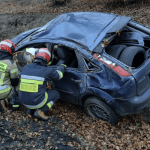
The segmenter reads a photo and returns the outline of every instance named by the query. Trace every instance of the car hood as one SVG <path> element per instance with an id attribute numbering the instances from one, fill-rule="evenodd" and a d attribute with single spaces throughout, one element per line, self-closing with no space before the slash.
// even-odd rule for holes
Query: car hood
<path id="1" fill-rule="evenodd" d="M 46 25 L 40 28 L 19 42 L 18 45 L 19 46 L 23 45 L 30 42 L 33 43 L 34 40 L 36 43 L 43 41 L 55 43 L 57 43 L 71 47 L 82 48 L 87 49 L 91 51 L 95 51 L 94 50 L 97 46 L 103 39 L 106 35 L 108 33 L 115 33 L 125 26 L 131 18 L 130 17 L 118 16 L 114 14 L 101 13 L 97 12 L 73 12 L 75 13 L 70 13 L 62 14 L 46 24 Z"/>

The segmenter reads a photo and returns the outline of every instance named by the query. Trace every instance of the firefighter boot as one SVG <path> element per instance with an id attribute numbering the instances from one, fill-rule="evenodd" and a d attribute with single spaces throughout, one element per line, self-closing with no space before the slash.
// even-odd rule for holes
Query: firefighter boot
<path id="1" fill-rule="evenodd" d="M 44 112 L 42 110 L 38 109 L 36 109 L 36 111 L 34 113 L 34 117 L 35 117 L 41 120 L 46 121 L 48 120 L 48 116 L 45 116 Z"/>
<path id="2" fill-rule="evenodd" d="M 19 105 L 17 104 L 13 104 L 12 106 L 12 110 L 15 111 L 19 110 Z"/>
<path id="3" fill-rule="evenodd" d="M 29 115 L 33 115 L 35 111 L 35 109 L 29 109 L 29 107 L 26 111 L 26 114 Z"/>
<path id="4" fill-rule="evenodd" d="M 0 100 L 0 111 L 6 111 L 7 110 L 6 105 L 4 100 Z"/>

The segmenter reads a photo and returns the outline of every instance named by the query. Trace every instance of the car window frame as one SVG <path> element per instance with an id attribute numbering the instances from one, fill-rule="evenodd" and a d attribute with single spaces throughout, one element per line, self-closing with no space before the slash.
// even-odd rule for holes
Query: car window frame
<path id="1" fill-rule="evenodd" d="M 68 67 L 64 68 L 67 70 L 75 71 L 80 73 L 84 73 L 87 71 L 84 69 L 82 69 L 86 67 L 83 67 L 83 64 L 85 64 L 81 55 L 80 52 L 74 49 L 70 49 L 70 50 L 74 50 L 78 63 L 78 68 Z M 58 66 L 55 65 L 51 65 L 47 67 L 55 68 Z"/>
<path id="2" fill-rule="evenodd" d="M 98 66 L 93 63 L 83 56 L 82 57 L 82 58 L 84 62 L 86 68 L 85 69 L 87 73 L 91 73 L 100 71 L 101 69 L 102 68 Z M 85 60 L 89 61 L 91 64 L 97 68 L 96 70 L 90 69 L 89 68 Z"/>

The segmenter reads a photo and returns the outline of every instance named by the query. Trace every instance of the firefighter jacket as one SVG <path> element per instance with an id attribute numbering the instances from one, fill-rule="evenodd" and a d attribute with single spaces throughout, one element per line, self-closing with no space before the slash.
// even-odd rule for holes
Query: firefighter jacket
<path id="1" fill-rule="evenodd" d="M 19 80 L 18 73 L 18 69 L 16 65 L 13 61 L 12 59 L 12 55 L 7 52 L 0 52 L 0 99 L 6 98 L 9 93 L 10 93 L 12 86 L 12 82 L 16 81 L 19 82 Z M 16 80 L 14 79 L 18 79 L 18 80 Z"/>
<path id="2" fill-rule="evenodd" d="M 48 65 L 42 65 L 42 63 L 33 62 L 33 63 L 26 65 L 23 69 L 21 73 L 21 79 L 19 95 L 19 99 L 22 104 L 30 109 L 34 109 L 42 107 L 46 103 L 48 99 L 48 95 L 46 91 L 47 82 L 50 82 L 54 80 L 58 80 L 62 78 L 63 76 L 64 70 L 64 66 L 62 65 L 55 69 L 46 66 Z"/>

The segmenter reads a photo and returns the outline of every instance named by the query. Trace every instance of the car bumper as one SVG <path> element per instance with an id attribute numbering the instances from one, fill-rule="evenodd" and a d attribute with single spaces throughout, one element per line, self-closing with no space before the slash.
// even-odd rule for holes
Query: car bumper
<path id="1" fill-rule="evenodd" d="M 149 107 L 150 103 L 150 86 L 141 96 L 137 96 L 127 99 L 115 99 L 116 102 L 121 106 L 123 106 L 118 108 L 117 107 L 117 112 L 122 116 L 133 114 L 140 113 L 145 109 Z"/>

